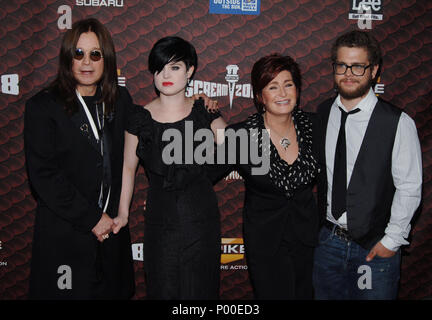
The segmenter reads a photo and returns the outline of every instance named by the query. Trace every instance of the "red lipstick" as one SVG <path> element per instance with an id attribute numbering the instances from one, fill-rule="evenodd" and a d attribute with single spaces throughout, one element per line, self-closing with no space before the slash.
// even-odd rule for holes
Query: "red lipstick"
<path id="1" fill-rule="evenodd" d="M 171 86 L 174 84 L 171 82 L 163 82 L 162 85 L 165 86 Z"/>

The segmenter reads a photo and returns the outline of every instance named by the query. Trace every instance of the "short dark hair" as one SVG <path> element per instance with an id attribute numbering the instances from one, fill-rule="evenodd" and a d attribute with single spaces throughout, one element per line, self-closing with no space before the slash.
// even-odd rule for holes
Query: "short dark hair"
<path id="1" fill-rule="evenodd" d="M 104 70 L 99 83 L 101 87 L 101 101 L 104 101 L 106 106 L 106 113 L 110 113 L 114 110 L 115 102 L 118 93 L 117 86 L 117 67 L 115 50 L 113 41 L 109 32 L 105 26 L 95 18 L 89 18 L 88 19 L 80 20 L 74 23 L 71 29 L 66 32 L 62 40 L 59 57 L 59 66 L 57 76 L 52 85 L 59 93 L 66 103 L 65 108 L 69 113 L 73 113 L 77 111 L 79 106 L 75 92 L 77 86 L 77 82 L 73 74 L 72 69 L 73 61 L 77 43 L 82 33 L 91 32 L 96 33 L 103 56 Z"/>
<path id="2" fill-rule="evenodd" d="M 188 69 L 193 65 L 196 71 L 198 60 L 196 51 L 193 45 L 187 41 L 179 37 L 174 36 L 170 36 L 159 39 L 154 45 L 149 55 L 148 61 L 148 65 L 149 71 L 153 74 L 162 70 L 167 63 L 183 61 Z"/>
<path id="3" fill-rule="evenodd" d="M 198 61 L 196 51 L 193 45 L 187 41 L 179 37 L 174 36 L 170 36 L 159 39 L 154 45 L 149 55 L 148 62 L 148 70 L 153 74 L 161 72 L 165 65 L 172 62 L 184 62 L 188 71 L 193 65 L 194 69 L 190 79 L 192 79 L 197 69 Z M 158 95 L 159 95 L 159 91 L 155 89 Z"/>
<path id="4" fill-rule="evenodd" d="M 337 38 L 332 47 L 331 52 L 331 58 L 334 63 L 337 59 L 337 53 L 338 49 L 342 47 L 357 48 L 365 48 L 368 53 L 368 60 L 373 66 L 377 65 L 381 65 L 382 56 L 381 49 L 379 43 L 376 39 L 370 32 L 355 30 L 353 30 L 342 35 Z"/>
<path id="5" fill-rule="evenodd" d="M 262 100 L 262 91 L 266 85 L 272 81 L 280 72 L 285 70 L 290 72 L 297 91 L 297 107 L 300 103 L 301 85 L 302 87 L 301 74 L 298 64 L 289 56 L 283 56 L 279 54 L 272 54 L 260 58 L 253 66 L 251 74 L 251 80 L 253 91 L 255 106 L 260 113 L 264 112 L 265 105 Z"/>

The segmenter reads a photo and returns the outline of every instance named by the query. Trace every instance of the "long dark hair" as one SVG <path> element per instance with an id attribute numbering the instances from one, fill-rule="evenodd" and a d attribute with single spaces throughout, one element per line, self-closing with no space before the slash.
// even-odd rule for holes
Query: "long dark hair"
<path id="1" fill-rule="evenodd" d="M 66 32 L 62 40 L 59 58 L 59 66 L 57 76 L 51 86 L 61 97 L 65 102 L 65 109 L 70 114 L 75 113 L 78 109 L 78 103 L 75 91 L 77 86 L 77 82 L 73 75 L 72 66 L 77 43 L 82 33 L 91 32 L 96 33 L 103 56 L 104 71 L 99 83 L 101 94 L 99 102 L 105 102 L 106 107 L 105 112 L 107 114 L 113 112 L 117 95 L 117 67 L 115 50 L 113 41 L 109 32 L 105 26 L 96 19 L 90 18 L 75 22 L 70 30 Z"/>

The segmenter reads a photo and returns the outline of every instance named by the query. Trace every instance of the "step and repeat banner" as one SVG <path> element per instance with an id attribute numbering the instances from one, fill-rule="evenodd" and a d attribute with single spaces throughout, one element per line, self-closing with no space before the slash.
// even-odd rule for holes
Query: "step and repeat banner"
<path id="1" fill-rule="evenodd" d="M 76 21 L 90 16 L 99 19 L 111 32 L 117 52 L 119 84 L 128 88 L 136 104 L 145 105 L 155 97 L 151 74 L 147 71 L 147 58 L 152 45 L 161 37 L 172 35 L 183 37 L 194 45 L 199 57 L 198 69 L 187 94 L 203 93 L 218 100 L 222 114 L 228 123 L 234 123 L 245 119 L 254 112 L 250 76 L 252 66 L 260 57 L 275 52 L 292 56 L 300 65 L 303 75 L 302 109 L 315 112 L 318 103 L 334 95 L 330 52 L 331 44 L 342 33 L 355 29 L 371 31 L 381 43 L 384 57 L 383 71 L 375 89 L 376 94 L 406 111 L 416 122 L 422 148 L 424 176 L 423 201 L 414 219 L 409 246 L 403 249 L 401 281 L 399 299 L 422 299 L 432 296 L 432 169 L 432 109 L 432 1 L 426 0 L 134 0 L 0 0 L 0 71 L 1 81 L 0 104 L 0 299 L 23 299 L 27 297 L 36 202 L 30 191 L 26 171 L 23 147 L 23 115 L 25 102 L 54 79 L 57 69 L 60 42 L 64 32 Z M 244 184 L 238 173 L 233 172 L 215 186 L 220 206 L 222 231 L 221 248 L 221 300 L 253 299 L 244 252 L 242 233 L 242 208 L 244 196 Z M 148 184 L 143 169 L 139 168 L 130 220 L 136 284 L 135 299 L 144 299 L 146 294 L 143 266 L 143 241 L 144 209 Z"/>

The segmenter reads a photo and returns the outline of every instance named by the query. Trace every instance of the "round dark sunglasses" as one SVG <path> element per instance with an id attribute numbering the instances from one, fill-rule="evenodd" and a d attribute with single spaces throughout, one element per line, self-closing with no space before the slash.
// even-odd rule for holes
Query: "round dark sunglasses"
<path id="1" fill-rule="evenodd" d="M 102 52 L 99 50 L 94 50 L 90 51 L 90 59 L 93 61 L 98 61 L 102 59 L 100 58 L 103 58 Z M 78 48 L 77 48 L 74 53 L 74 59 L 78 60 L 82 60 L 84 58 L 85 54 L 85 53 L 82 49 Z"/>

